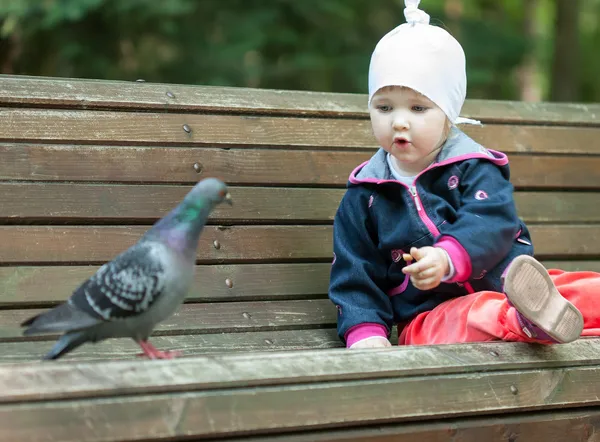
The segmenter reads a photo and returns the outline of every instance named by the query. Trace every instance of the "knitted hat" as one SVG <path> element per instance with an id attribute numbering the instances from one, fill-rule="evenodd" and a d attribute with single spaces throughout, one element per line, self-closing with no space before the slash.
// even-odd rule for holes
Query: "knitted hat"
<path id="1" fill-rule="evenodd" d="M 369 68 L 369 105 L 374 94 L 380 89 L 386 86 L 404 86 L 419 92 L 440 107 L 452 123 L 480 123 L 475 121 L 459 117 L 466 95 L 466 62 L 464 52 L 459 42 L 446 31 L 440 27 L 429 25 L 429 15 L 417 8 L 421 0 L 405 0 L 406 9 L 404 11 L 407 23 L 400 25 L 385 35 L 377 44 L 372 55 Z"/>

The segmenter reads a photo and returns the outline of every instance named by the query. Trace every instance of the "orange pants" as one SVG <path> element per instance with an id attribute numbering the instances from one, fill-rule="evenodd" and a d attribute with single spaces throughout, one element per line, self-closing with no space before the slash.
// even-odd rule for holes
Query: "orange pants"
<path id="1" fill-rule="evenodd" d="M 419 314 L 399 333 L 399 345 L 425 345 L 491 341 L 495 340 L 529 342 L 541 342 L 526 336 L 522 331 L 517 320 L 515 308 L 509 305 L 506 296 L 501 292 L 483 291 L 445 301 L 430 311 Z M 586 271 L 576 272 L 567 272 L 550 268 L 548 271 L 559 292 L 579 309 L 584 319 L 584 328 L 581 336 L 600 336 L 600 273 Z"/>

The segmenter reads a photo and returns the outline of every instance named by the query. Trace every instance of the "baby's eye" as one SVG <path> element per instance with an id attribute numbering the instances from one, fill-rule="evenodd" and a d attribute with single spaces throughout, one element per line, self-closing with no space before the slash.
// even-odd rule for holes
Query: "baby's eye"
<path id="1" fill-rule="evenodd" d="M 429 109 L 425 106 L 415 105 L 411 107 L 414 112 L 422 113 Z"/>
<path id="2" fill-rule="evenodd" d="M 384 112 L 390 112 L 392 109 L 392 107 L 388 105 L 378 105 L 377 108 L 379 111 Z"/>

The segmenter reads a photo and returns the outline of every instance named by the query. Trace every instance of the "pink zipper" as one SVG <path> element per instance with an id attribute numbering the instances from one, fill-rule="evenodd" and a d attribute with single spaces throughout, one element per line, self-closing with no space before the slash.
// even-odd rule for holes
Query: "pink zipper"
<path id="1" fill-rule="evenodd" d="M 418 212 L 421 219 L 427 227 L 431 233 L 436 236 L 440 235 L 440 232 L 435 225 L 428 216 L 425 211 L 417 191 L 416 186 L 413 185 L 408 188 L 412 196 L 416 206 Z M 461 284 L 467 291 L 469 294 L 474 293 L 474 289 L 472 287 L 469 282 L 464 282 L 466 283 Z"/>
<path id="2" fill-rule="evenodd" d="M 408 189 L 412 196 L 419 215 L 421 219 L 427 227 L 432 234 L 436 236 L 440 235 L 439 231 L 435 225 L 429 217 L 424 209 L 416 188 L 416 186 L 412 185 Z"/>

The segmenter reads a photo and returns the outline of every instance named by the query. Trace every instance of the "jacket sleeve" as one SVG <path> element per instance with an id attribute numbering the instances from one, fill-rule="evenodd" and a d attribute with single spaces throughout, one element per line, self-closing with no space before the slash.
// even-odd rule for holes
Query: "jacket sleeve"
<path id="1" fill-rule="evenodd" d="M 476 160 L 469 163 L 460 180 L 461 200 L 456 219 L 453 223 L 445 225 L 442 235 L 436 239 L 435 245 L 446 250 L 451 258 L 455 271 L 454 277 L 446 282 L 463 282 L 480 276 L 494 267 L 510 252 L 520 225 L 513 197 L 513 187 L 509 180 L 508 165 L 503 169 L 493 163 L 483 160 Z"/>
<path id="2" fill-rule="evenodd" d="M 393 319 L 393 312 L 390 299 L 384 290 L 387 278 L 387 266 L 377 247 L 376 236 L 369 214 L 369 195 L 364 188 L 349 188 L 342 200 L 334 219 L 333 240 L 334 258 L 331 270 L 329 292 L 329 297 L 337 309 L 338 336 L 348 347 L 353 343 L 371 336 L 380 336 L 389 337 Z"/>

